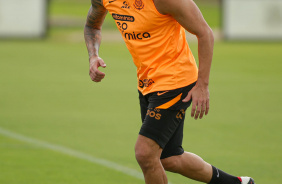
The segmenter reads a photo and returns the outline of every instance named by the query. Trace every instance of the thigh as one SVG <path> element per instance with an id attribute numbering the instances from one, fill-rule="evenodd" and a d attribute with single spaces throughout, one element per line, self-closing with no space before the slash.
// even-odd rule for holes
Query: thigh
<path id="1" fill-rule="evenodd" d="M 179 132 L 183 131 L 183 123 L 182 119 L 179 118 L 183 116 L 178 115 L 182 114 L 180 110 L 161 109 L 153 108 L 149 108 L 147 111 L 146 115 L 141 128 L 139 134 L 144 136 L 153 140 L 154 140 L 163 150 L 170 141 L 172 141 L 171 144 L 176 144 L 176 141 L 179 140 L 177 143 L 181 145 L 182 141 L 182 136 L 179 137 L 175 135 L 175 132 Z M 175 138 L 171 140 L 174 136 Z M 180 134 L 183 135 L 183 133 Z"/>
<path id="2" fill-rule="evenodd" d="M 148 108 L 149 103 L 148 98 L 149 97 L 145 96 L 138 90 L 139 96 L 140 110 L 142 123 L 145 119 Z"/>
<path id="3" fill-rule="evenodd" d="M 162 152 L 162 148 L 153 140 L 142 135 L 138 135 L 138 137 L 135 146 L 135 152 L 136 156 L 138 156 L 155 157 L 160 158 L 160 156 Z"/>
<path id="4" fill-rule="evenodd" d="M 163 150 L 161 158 L 166 158 L 172 156 L 179 155 L 183 154 L 184 151 L 182 147 L 183 134 L 183 130 L 185 114 L 186 109 L 190 106 L 191 100 L 186 103 L 181 102 L 187 95 L 190 90 L 194 87 L 195 83 L 185 87 L 169 91 L 156 92 L 143 96 L 139 91 L 139 97 L 141 110 L 142 126 L 140 130 L 139 134 L 151 139 L 157 143 Z"/>
<path id="5" fill-rule="evenodd" d="M 185 112 L 181 110 L 181 111 L 178 112 L 178 117 L 180 122 L 178 126 L 168 142 L 167 143 L 164 148 L 161 155 L 161 159 L 167 158 L 172 156 L 181 155 L 184 153 L 184 150 L 182 146 L 183 136 L 184 120 L 185 116 Z"/>

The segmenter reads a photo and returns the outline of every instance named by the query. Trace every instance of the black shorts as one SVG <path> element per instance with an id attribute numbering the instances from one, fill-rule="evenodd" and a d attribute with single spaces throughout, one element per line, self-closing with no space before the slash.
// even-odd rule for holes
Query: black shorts
<path id="1" fill-rule="evenodd" d="M 153 92 L 144 96 L 139 90 L 139 97 L 141 110 L 142 126 L 140 130 L 139 134 L 149 138 L 155 141 L 163 150 L 161 157 L 161 159 L 166 158 L 171 156 L 180 155 L 184 153 L 182 146 L 183 134 L 183 129 L 186 109 L 190 106 L 191 100 L 185 103 L 181 101 L 187 96 L 187 95 L 190 90 L 194 87 L 196 83 L 190 85 L 182 88 L 166 91 Z"/>

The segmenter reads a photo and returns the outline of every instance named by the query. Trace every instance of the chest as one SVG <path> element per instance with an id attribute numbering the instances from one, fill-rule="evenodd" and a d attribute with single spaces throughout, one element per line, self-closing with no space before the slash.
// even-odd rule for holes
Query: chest
<path id="1" fill-rule="evenodd" d="M 146 32 L 148 33 L 155 30 L 162 25 L 166 24 L 167 18 L 166 18 L 158 13 L 152 0 L 104 0 L 104 5 L 114 19 L 119 30 L 123 33 L 137 34 L 141 33 L 142 34 Z"/>

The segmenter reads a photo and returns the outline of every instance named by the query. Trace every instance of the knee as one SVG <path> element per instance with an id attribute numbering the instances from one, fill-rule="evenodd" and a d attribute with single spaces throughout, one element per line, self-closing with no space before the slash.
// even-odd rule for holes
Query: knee
<path id="1" fill-rule="evenodd" d="M 143 163 L 148 162 L 151 158 L 152 157 L 149 149 L 147 149 L 143 146 L 141 147 L 138 145 L 136 145 L 135 148 L 135 155 L 136 159 L 138 162 L 139 163 Z"/>
<path id="2" fill-rule="evenodd" d="M 141 167 L 142 168 L 144 169 L 152 167 L 159 158 L 152 152 L 150 148 L 145 145 L 136 144 L 135 147 L 135 156 L 137 161 Z"/>

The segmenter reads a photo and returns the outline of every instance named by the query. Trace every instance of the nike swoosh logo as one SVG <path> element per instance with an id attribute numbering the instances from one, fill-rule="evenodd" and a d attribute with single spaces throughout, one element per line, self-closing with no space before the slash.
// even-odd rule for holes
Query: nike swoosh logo
<path id="1" fill-rule="evenodd" d="M 217 171 L 217 179 L 219 176 L 219 172 L 217 168 L 216 167 Z"/>
<path id="2" fill-rule="evenodd" d="M 168 92 L 169 91 L 166 91 L 161 93 L 159 92 L 156 94 L 159 96 L 160 96 Z"/>

